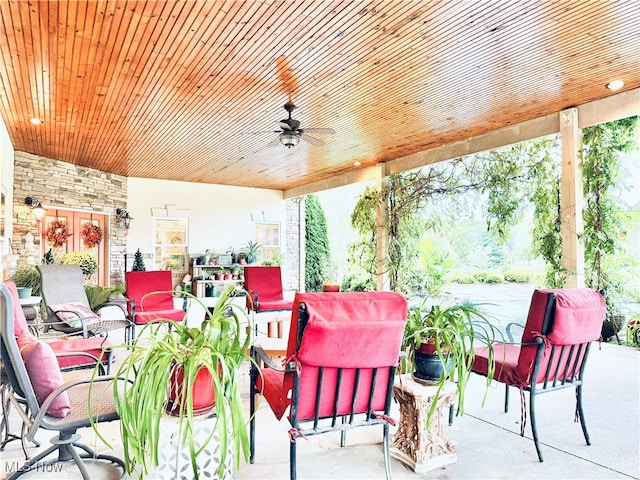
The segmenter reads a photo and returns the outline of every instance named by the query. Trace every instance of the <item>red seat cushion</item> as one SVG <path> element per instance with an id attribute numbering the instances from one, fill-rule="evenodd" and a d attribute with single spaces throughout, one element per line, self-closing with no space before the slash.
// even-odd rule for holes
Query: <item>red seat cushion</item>
<path id="1" fill-rule="evenodd" d="M 107 355 L 102 348 L 108 348 L 111 344 L 107 339 L 100 337 L 92 337 L 88 338 L 70 338 L 48 342 L 55 354 L 77 352 L 83 352 L 103 360 L 107 360 Z M 71 356 L 56 356 L 60 369 L 65 369 L 86 366 L 95 365 L 95 360 L 88 356 L 80 355 L 75 355 Z"/>
<path id="2" fill-rule="evenodd" d="M 291 310 L 292 308 L 293 302 L 288 300 L 281 300 L 265 301 L 259 300 L 259 312 L 266 311 L 272 311 Z"/>
<path id="3" fill-rule="evenodd" d="M 174 308 L 173 295 L 173 283 L 171 271 L 166 270 L 160 271 L 136 271 L 126 272 L 126 296 L 135 302 L 135 312 L 134 323 L 139 324 L 154 323 L 160 321 L 172 320 L 179 322 L 184 320 L 186 312 Z"/>
<path id="4" fill-rule="evenodd" d="M 137 312 L 135 316 L 135 324 L 141 324 L 154 323 L 171 320 L 172 321 L 180 322 L 184 320 L 186 314 L 183 310 L 175 309 L 166 309 L 168 310 L 147 311 Z"/>

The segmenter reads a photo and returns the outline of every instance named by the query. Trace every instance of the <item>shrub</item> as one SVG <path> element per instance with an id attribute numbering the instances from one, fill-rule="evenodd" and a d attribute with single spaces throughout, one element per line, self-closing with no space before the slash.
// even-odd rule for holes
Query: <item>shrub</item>
<path id="1" fill-rule="evenodd" d="M 452 283 L 465 284 L 472 284 L 477 282 L 473 275 L 462 272 L 454 272 L 449 275 L 448 281 Z"/>
<path id="2" fill-rule="evenodd" d="M 504 279 L 506 282 L 525 283 L 531 283 L 535 275 L 532 271 L 523 269 L 510 269 L 504 272 Z"/>
<path id="3" fill-rule="evenodd" d="M 98 268 L 98 264 L 97 260 L 94 255 L 87 252 L 81 251 L 73 251 L 66 254 L 62 257 L 61 264 L 75 264 L 80 266 L 84 275 L 91 275 L 95 273 Z"/>
<path id="4" fill-rule="evenodd" d="M 473 276 L 478 283 L 489 284 L 496 284 L 503 283 L 503 276 L 494 272 L 486 271 L 473 272 Z"/>

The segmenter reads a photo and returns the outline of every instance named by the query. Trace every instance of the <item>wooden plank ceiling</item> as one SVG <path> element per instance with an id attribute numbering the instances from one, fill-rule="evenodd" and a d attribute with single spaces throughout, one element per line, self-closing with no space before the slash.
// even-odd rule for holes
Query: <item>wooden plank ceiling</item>
<path id="1" fill-rule="evenodd" d="M 612 95 L 604 85 L 615 78 L 626 81 L 624 91 L 640 87 L 640 9 L 636 0 L 528 1 L 303 1 L 295 0 L 241 1 L 1 1 L 0 113 L 15 149 L 127 176 L 286 189 L 403 156 Z M 293 148 L 267 145 L 278 136 L 278 120 L 287 118 L 283 106 L 289 98 L 298 106 L 292 115 L 304 127 L 333 128 L 336 134 L 314 134 L 325 146 L 315 146 L 303 141 Z M 43 120 L 39 127 L 28 122 L 33 117 Z"/>

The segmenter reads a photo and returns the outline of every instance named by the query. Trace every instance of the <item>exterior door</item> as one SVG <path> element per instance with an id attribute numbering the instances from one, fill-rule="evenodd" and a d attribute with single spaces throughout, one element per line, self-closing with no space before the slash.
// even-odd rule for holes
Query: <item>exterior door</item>
<path id="1" fill-rule="evenodd" d="M 108 237 L 105 228 L 107 221 L 107 215 L 87 212 L 78 212 L 56 209 L 49 209 L 42 220 L 42 242 L 43 254 L 51 249 L 55 258 L 72 251 L 86 251 L 94 255 L 98 261 L 98 270 L 90 279 L 91 283 L 102 285 L 107 285 L 108 273 L 107 245 Z"/>

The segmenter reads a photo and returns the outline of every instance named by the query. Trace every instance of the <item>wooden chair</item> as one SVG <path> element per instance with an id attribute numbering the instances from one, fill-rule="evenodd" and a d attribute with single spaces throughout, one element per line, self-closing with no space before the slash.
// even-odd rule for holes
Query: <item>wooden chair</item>
<path id="1" fill-rule="evenodd" d="M 521 395 L 522 418 L 526 420 L 526 400 L 523 392 L 529 391 L 529 403 L 530 419 L 534 442 L 539 460 L 543 461 L 536 425 L 535 404 L 536 395 L 570 387 L 576 388 L 576 418 L 579 418 L 587 445 L 590 441 L 585 421 L 582 402 L 583 377 L 591 342 L 600 338 L 602 325 L 605 315 L 605 300 L 599 292 L 584 288 L 569 288 L 563 289 L 534 291 L 521 343 L 494 343 L 495 367 L 494 380 L 505 384 L 505 413 L 509 409 L 509 386 L 518 387 Z M 476 349 L 473 372 L 487 376 L 488 350 Z M 521 435 L 524 436 L 525 420 L 521 425 Z M 510 335 L 511 324 L 507 329 Z"/>
<path id="2" fill-rule="evenodd" d="M 346 430 L 362 426 L 382 424 L 386 475 L 390 479 L 389 424 L 395 424 L 389 416 L 395 374 L 398 364 L 404 327 L 407 317 L 407 302 L 400 294 L 389 292 L 350 292 L 346 293 L 298 293 L 295 297 L 284 369 L 275 364 L 259 346 L 252 347 L 253 366 L 251 371 L 250 420 L 250 462 L 254 463 L 256 397 L 258 393 L 263 395 L 276 417 L 280 419 L 288 412 L 288 419 L 292 427 L 290 431 L 290 478 L 296 479 L 296 447 L 298 438 L 335 431 L 341 433 L 341 446 L 345 446 Z M 257 366 L 262 363 L 270 367 L 259 370 Z"/>

